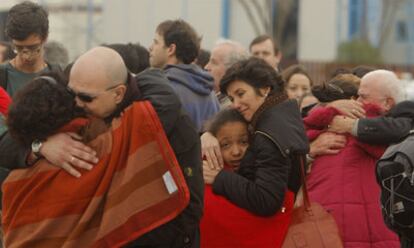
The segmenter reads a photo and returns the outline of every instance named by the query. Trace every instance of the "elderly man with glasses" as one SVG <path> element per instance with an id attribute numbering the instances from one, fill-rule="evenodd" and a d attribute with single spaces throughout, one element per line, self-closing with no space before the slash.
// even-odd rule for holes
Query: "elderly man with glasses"
<path id="1" fill-rule="evenodd" d="M 58 69 L 58 66 L 48 65 L 43 56 L 43 46 L 47 39 L 49 29 L 48 12 L 39 5 L 29 1 L 25 1 L 12 7 L 9 11 L 6 23 L 5 34 L 11 39 L 13 52 L 16 54 L 16 57 L 7 63 L 0 65 L 0 86 L 6 90 L 11 97 L 24 85 L 40 73 L 49 71 L 53 69 Z"/>

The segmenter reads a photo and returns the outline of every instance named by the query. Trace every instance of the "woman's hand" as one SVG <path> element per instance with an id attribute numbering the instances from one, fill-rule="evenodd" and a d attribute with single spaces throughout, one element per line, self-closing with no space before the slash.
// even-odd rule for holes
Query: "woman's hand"
<path id="1" fill-rule="evenodd" d="M 221 167 L 220 169 L 212 168 L 209 166 L 207 161 L 203 161 L 203 172 L 204 182 L 207 184 L 212 184 L 214 181 L 216 177 L 221 170 Z"/>
<path id="2" fill-rule="evenodd" d="M 336 154 L 346 145 L 346 139 L 344 135 L 337 134 L 329 132 L 326 132 L 322 134 L 310 144 L 310 149 L 309 154 L 312 158 L 316 158 L 316 157 L 321 155 Z"/>
<path id="3" fill-rule="evenodd" d="M 223 159 L 222 157 L 219 143 L 215 136 L 214 136 L 209 132 L 205 132 L 200 138 L 201 142 L 202 152 L 202 157 L 206 159 L 209 163 L 207 164 L 209 165 L 211 169 L 219 169 L 223 168 L 223 163 L 224 165 Z"/>

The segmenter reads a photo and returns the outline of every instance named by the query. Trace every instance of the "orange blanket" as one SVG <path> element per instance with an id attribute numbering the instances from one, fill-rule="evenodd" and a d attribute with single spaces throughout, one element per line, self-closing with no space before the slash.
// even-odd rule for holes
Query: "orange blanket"
<path id="1" fill-rule="evenodd" d="M 112 123 L 112 129 L 98 136 L 89 145 L 97 149 L 101 161 L 90 171 L 84 171 L 80 179 L 71 176 L 44 160 L 38 162 L 32 168 L 13 171 L 3 185 L 3 218 L 4 244 L 8 247 L 118 247 L 136 239 L 143 234 L 169 221 L 179 214 L 189 203 L 189 192 L 177 161 L 165 135 L 157 116 L 149 102 L 137 102 L 125 110 L 121 118 L 115 119 Z"/>

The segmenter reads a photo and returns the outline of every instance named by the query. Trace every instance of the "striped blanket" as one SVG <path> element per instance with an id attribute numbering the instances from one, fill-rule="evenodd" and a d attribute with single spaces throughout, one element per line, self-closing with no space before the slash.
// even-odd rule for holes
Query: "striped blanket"
<path id="1" fill-rule="evenodd" d="M 143 234 L 167 222 L 177 216 L 189 203 L 189 192 L 179 165 L 165 135 L 157 116 L 149 102 L 136 102 L 125 110 L 121 118 L 113 120 L 111 129 L 98 136 L 88 144 L 97 151 L 100 161 L 91 171 L 82 171 L 82 177 L 78 179 L 50 164 L 45 160 L 40 160 L 32 168 L 16 170 L 11 173 L 3 185 L 3 212 L 2 221 L 4 236 L 4 246 L 9 247 L 119 247 L 139 237 Z"/>

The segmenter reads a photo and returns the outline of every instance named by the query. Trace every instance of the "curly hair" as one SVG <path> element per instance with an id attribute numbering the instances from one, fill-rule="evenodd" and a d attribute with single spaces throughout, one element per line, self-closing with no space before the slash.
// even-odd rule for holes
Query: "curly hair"
<path id="1" fill-rule="evenodd" d="M 340 74 L 321 85 L 317 85 L 312 87 L 312 94 L 321 102 L 331 102 L 336 100 L 345 99 L 351 99 L 352 97 L 356 98 L 358 95 L 358 90 L 360 82 L 360 78 L 352 74 Z"/>
<path id="2" fill-rule="evenodd" d="M 169 20 L 165 21 L 158 25 L 156 31 L 159 35 L 163 36 L 165 45 L 169 47 L 172 43 L 176 45 L 176 54 L 177 59 L 181 61 L 185 64 L 189 64 L 193 62 L 197 57 L 199 53 L 201 39 L 198 35 L 193 27 L 189 24 L 183 20 L 180 19 L 176 20 Z"/>
<path id="3" fill-rule="evenodd" d="M 227 90 L 230 84 L 235 81 L 239 80 L 245 82 L 254 88 L 256 92 L 260 95 L 260 88 L 270 87 L 272 93 L 280 93 L 284 91 L 284 82 L 281 76 L 269 65 L 263 60 L 255 57 L 248 58 L 250 59 L 240 61 L 231 66 L 226 72 L 221 81 L 220 86 L 220 90 L 223 94 L 227 95 Z"/>
<path id="4" fill-rule="evenodd" d="M 21 89 L 17 92 L 9 109 L 7 120 L 7 124 L 10 134 L 18 141 L 24 145 L 28 146 L 35 140 L 46 140 L 46 138 L 57 131 L 71 120 L 80 115 L 79 109 L 76 106 L 74 96 L 67 91 L 66 85 L 62 76 L 56 73 L 50 73 L 35 78 Z"/>
<path id="5" fill-rule="evenodd" d="M 208 131 L 214 135 L 215 136 L 216 136 L 221 127 L 228 123 L 233 122 L 239 122 L 248 125 L 247 121 L 244 118 L 236 109 L 228 108 L 223 110 L 222 110 L 216 114 L 211 122 L 208 127 Z"/>
<path id="6" fill-rule="evenodd" d="M 8 37 L 12 39 L 19 40 L 23 40 L 27 39 L 30 35 L 35 34 L 39 35 L 43 40 L 47 38 L 49 30 L 49 24 L 48 15 L 47 11 L 37 4 L 29 1 L 25 1 L 15 5 L 9 10 L 6 22 L 5 32 Z"/>

